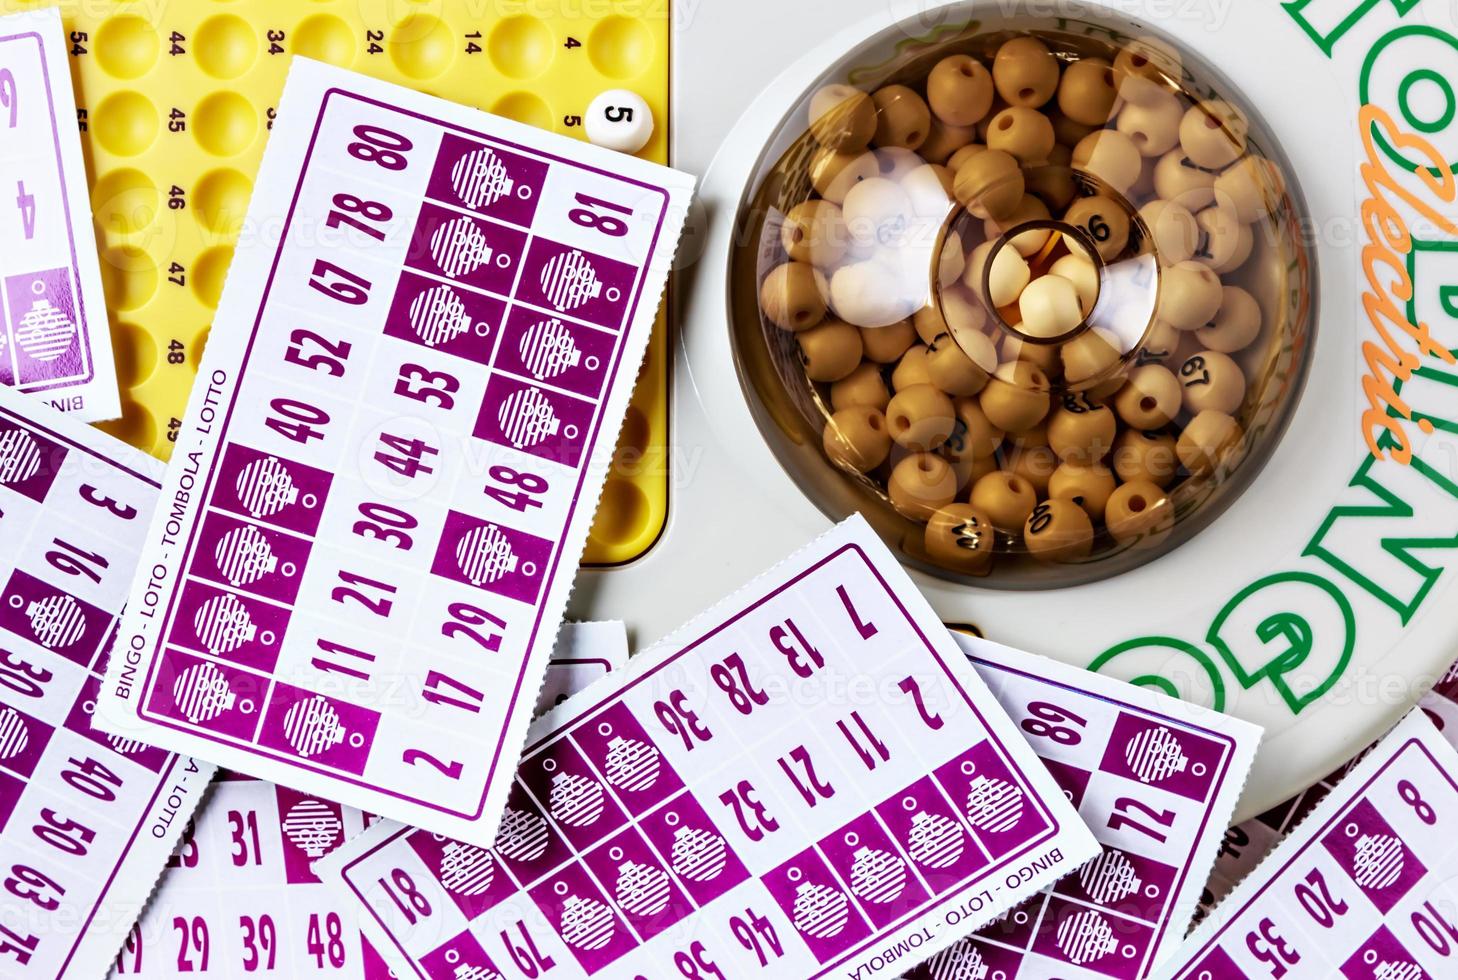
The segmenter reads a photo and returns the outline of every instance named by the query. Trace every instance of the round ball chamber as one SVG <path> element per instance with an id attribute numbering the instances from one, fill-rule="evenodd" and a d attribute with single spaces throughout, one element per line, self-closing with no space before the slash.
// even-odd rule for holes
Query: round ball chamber
<path id="1" fill-rule="evenodd" d="M 1304 384 L 1316 338 L 1316 260 L 1300 229 L 1310 227 L 1297 176 L 1250 98 L 1191 50 L 1103 15 L 1084 23 L 990 16 L 879 61 L 866 53 L 892 43 L 898 28 L 848 54 L 795 99 L 748 176 L 727 263 L 731 344 L 740 382 L 765 441 L 797 486 L 834 520 L 861 510 L 906 562 L 944 579 L 994 589 L 1060 589 L 1120 574 L 1183 546 L 1237 499 L 1278 449 Z M 1028 506 L 1017 521 L 984 514 L 989 488 L 1011 486 Z"/>

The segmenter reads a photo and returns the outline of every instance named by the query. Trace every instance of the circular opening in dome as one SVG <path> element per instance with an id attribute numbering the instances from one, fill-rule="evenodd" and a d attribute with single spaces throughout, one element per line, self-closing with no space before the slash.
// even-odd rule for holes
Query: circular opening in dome
<path id="1" fill-rule="evenodd" d="M 735 366 L 759 429 L 792 479 L 833 520 L 860 510 L 906 562 L 946 578 L 988 588 L 1041 589 L 1079 585 L 1131 570 L 1191 540 L 1245 491 L 1277 448 L 1305 382 L 1316 330 L 1316 258 L 1301 230 L 1308 223 L 1299 187 L 1279 143 L 1244 94 L 1195 54 L 1110 15 L 1056 20 L 1011 13 L 914 45 L 896 24 L 856 46 L 799 98 L 764 151 L 741 204 L 730 262 L 730 327 Z M 999 79 L 996 51 L 1014 38 L 1022 41 L 1017 79 Z M 1065 500 L 1058 547 L 1036 541 L 1055 500 Z M 1017 97 L 1009 112 L 997 92 Z"/>

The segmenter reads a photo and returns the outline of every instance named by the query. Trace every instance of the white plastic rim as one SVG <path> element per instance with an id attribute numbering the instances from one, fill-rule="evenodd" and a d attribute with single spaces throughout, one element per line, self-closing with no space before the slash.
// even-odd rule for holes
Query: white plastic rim
<path id="1" fill-rule="evenodd" d="M 1181 696 L 1259 723 L 1267 733 L 1240 810 L 1245 817 L 1278 803 L 1336 768 L 1395 723 L 1458 656 L 1454 555 L 1458 545 L 1458 369 L 1388 318 L 1375 327 L 1362 303 L 1390 304 L 1402 323 L 1425 323 L 1442 351 L 1458 348 L 1458 209 L 1449 162 L 1458 160 L 1458 108 L 1451 79 L 1458 78 L 1458 45 L 1450 6 L 1434 8 L 1447 25 L 1404 23 L 1385 5 L 1346 3 L 1287 5 L 1233 3 L 1210 19 L 1163 19 L 1155 29 L 1213 65 L 1261 115 L 1284 149 L 1305 196 L 1319 268 L 1319 322 L 1308 382 L 1286 434 L 1257 480 L 1211 526 L 1166 555 L 1130 572 L 1073 589 L 1022 593 L 963 587 L 919 574 L 915 578 L 947 622 L 971 624 L 993 639 Z M 991 27 L 1018 27 L 1013 5 L 972 1 L 929 9 L 904 3 L 809 50 L 763 92 L 728 134 L 700 189 L 711 222 L 683 315 L 684 355 L 690 382 L 718 439 L 746 474 L 757 474 L 769 506 L 805 500 L 760 434 L 736 371 L 729 333 L 728 282 L 734 221 L 765 148 L 801 97 L 852 50 L 863 69 L 962 29 L 983 10 Z M 1408 363 L 1374 413 L 1364 382 L 1374 387 L 1362 344 L 1389 348 L 1383 330 Z M 1059 2 L 1056 13 L 1131 22 L 1131 4 L 1097 0 L 1077 7 Z M 1386 441 L 1372 452 L 1388 403 L 1397 405 L 1389 424 L 1414 450 L 1409 464 Z M 1364 201 L 1370 214 L 1396 216 L 1375 243 L 1361 221 Z M 1435 165 L 1425 181 L 1412 172 L 1418 160 Z M 1363 267 L 1364 247 L 1374 274 L 1370 284 Z M 1363 129 L 1384 137 L 1363 141 Z"/>

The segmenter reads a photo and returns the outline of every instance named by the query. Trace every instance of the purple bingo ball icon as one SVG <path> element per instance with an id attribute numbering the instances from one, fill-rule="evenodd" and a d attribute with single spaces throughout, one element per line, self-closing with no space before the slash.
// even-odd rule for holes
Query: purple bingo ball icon
<path id="1" fill-rule="evenodd" d="M 81 638 L 85 631 L 85 616 L 78 602 L 67 594 L 56 594 L 51 596 L 31 601 L 26 607 L 25 614 L 37 641 L 48 649 L 56 650 L 68 647 Z M 20 600 L 18 596 L 11 601 Z"/>
<path id="2" fill-rule="evenodd" d="M 515 185 L 503 161 L 489 148 L 482 147 L 465 154 L 456 161 L 450 172 L 451 186 L 462 202 L 473 210 L 491 206 L 510 195 Z"/>
<path id="3" fill-rule="evenodd" d="M 461 215 L 438 226 L 431 235 L 429 245 L 432 257 L 445 274 L 454 277 L 469 275 L 490 261 L 493 253 L 485 235 L 472 219 Z"/>
<path id="4" fill-rule="evenodd" d="M 493 881 L 495 870 L 494 861 L 489 851 L 483 848 L 461 842 L 451 841 L 446 843 L 441 852 L 438 876 L 441 883 L 447 890 L 465 897 L 474 897 L 487 893 Z"/>
<path id="5" fill-rule="evenodd" d="M 31 479 L 39 472 L 41 464 L 41 453 L 39 447 L 31 434 L 21 429 L 11 429 L 0 433 L 0 484 L 19 484 Z"/>
<path id="6" fill-rule="evenodd" d="M 281 824 L 282 831 L 287 839 L 310 859 L 316 859 L 327 853 L 342 836 L 344 826 L 338 815 L 327 804 L 312 798 L 306 798 L 296 803 L 288 809 Z"/>

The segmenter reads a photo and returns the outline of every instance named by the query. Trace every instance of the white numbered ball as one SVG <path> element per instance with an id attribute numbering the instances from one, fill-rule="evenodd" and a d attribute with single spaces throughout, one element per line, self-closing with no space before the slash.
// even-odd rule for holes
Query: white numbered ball
<path id="1" fill-rule="evenodd" d="M 585 118 L 585 127 L 589 141 L 597 145 L 627 153 L 636 153 L 646 145 L 654 132 L 654 119 L 651 109 L 641 96 L 629 90 L 613 89 L 602 92 L 590 103 Z"/>

